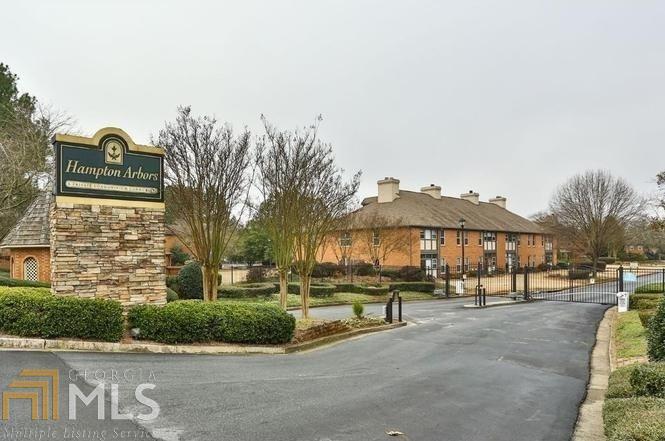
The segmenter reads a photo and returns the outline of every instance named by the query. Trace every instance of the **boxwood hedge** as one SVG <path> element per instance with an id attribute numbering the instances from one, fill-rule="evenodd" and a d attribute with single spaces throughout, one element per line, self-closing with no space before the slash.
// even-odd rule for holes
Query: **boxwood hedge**
<path id="1" fill-rule="evenodd" d="M 661 283 L 651 283 L 640 286 L 635 289 L 635 293 L 642 294 L 656 294 L 661 293 L 659 294 L 665 293 L 665 286 Z"/>
<path id="2" fill-rule="evenodd" d="M 360 291 L 362 294 L 375 295 L 384 295 L 388 294 L 389 290 L 389 286 L 360 286 Z"/>
<path id="3" fill-rule="evenodd" d="M 635 394 L 639 396 L 651 396 L 659 398 L 665 398 L 665 363 L 650 363 L 639 365 L 633 369 L 630 378 L 630 383 Z"/>
<path id="4" fill-rule="evenodd" d="M 249 283 L 251 284 L 235 285 L 223 285 L 218 288 L 218 298 L 242 298 L 264 296 L 269 296 L 279 291 L 276 287 L 274 283 Z"/>
<path id="5" fill-rule="evenodd" d="M 295 318 L 277 306 L 262 304 L 230 304 L 218 302 L 207 303 L 189 300 L 170 303 L 162 307 L 151 305 L 139 305 L 129 311 L 128 320 L 132 328 L 139 328 L 139 338 L 165 343 L 193 343 L 216 342 L 263 344 L 278 344 L 290 342 L 295 328 Z"/>
<path id="6" fill-rule="evenodd" d="M 434 292 L 435 286 L 434 282 L 394 282 L 389 285 L 389 290 L 391 291 L 396 290 L 405 291 L 426 292 L 430 293 Z"/>
<path id="7" fill-rule="evenodd" d="M 53 338 L 75 338 L 116 342 L 121 339 L 124 329 L 124 322 L 122 306 L 116 301 L 97 299 L 88 299 L 76 297 L 61 297 L 52 295 L 49 290 L 42 288 L 0 288 L 0 331 L 13 335 L 28 337 Z"/>
<path id="8" fill-rule="evenodd" d="M 329 297 L 333 295 L 336 289 L 335 285 L 324 283 L 311 283 L 310 288 L 310 296 L 315 297 Z M 298 295 L 300 294 L 300 287 L 299 283 L 288 283 L 288 293 Z"/>
<path id="9" fill-rule="evenodd" d="M 629 296 L 629 309 L 655 309 L 659 303 L 665 296 L 658 294 L 640 294 L 636 293 Z"/>
<path id="10" fill-rule="evenodd" d="M 650 361 L 665 361 L 665 300 L 662 300 L 659 305 L 653 317 L 649 321 L 647 332 L 647 350 Z"/>
<path id="11" fill-rule="evenodd" d="M 373 295 L 382 295 L 387 294 L 389 290 L 387 285 L 366 285 L 350 283 L 336 283 L 334 292 L 353 293 Z"/>

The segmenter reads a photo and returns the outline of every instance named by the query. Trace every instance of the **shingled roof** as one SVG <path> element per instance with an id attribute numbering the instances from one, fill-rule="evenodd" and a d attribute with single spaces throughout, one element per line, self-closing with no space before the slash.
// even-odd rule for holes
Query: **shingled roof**
<path id="1" fill-rule="evenodd" d="M 29 207 L 24 215 L 9 233 L 5 237 L 0 244 L 0 248 L 39 247 L 49 247 L 49 208 L 51 196 L 50 192 L 41 192 Z"/>
<path id="2" fill-rule="evenodd" d="M 477 205 L 470 201 L 457 198 L 443 196 L 437 199 L 425 193 L 409 191 L 400 189 L 398 197 L 391 202 L 378 203 L 377 197 L 371 197 L 364 199 L 362 203 L 363 207 L 353 213 L 354 221 L 363 226 L 363 219 L 369 222 L 376 216 L 383 218 L 392 226 L 406 226 L 457 229 L 460 217 L 465 219 L 465 228 L 469 230 L 494 231 L 522 233 L 545 233 L 542 227 L 531 221 L 493 203 L 481 202 Z"/>

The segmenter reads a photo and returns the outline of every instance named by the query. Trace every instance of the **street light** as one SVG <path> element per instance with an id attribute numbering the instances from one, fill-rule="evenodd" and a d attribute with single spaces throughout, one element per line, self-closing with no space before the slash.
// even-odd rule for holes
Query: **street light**
<path id="1" fill-rule="evenodd" d="M 461 236 L 462 258 L 461 267 L 462 269 L 462 278 L 465 279 L 465 220 L 464 218 L 460 218 L 458 222 L 458 225 L 461 231 Z"/>

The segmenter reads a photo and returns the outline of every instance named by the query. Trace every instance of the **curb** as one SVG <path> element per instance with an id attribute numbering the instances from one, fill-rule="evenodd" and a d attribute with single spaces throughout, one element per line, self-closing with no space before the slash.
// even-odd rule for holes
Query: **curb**
<path id="1" fill-rule="evenodd" d="M 611 357 L 610 350 L 613 322 L 617 307 L 607 309 L 599 324 L 596 336 L 596 341 L 591 353 L 590 366 L 590 375 L 586 396 L 580 407 L 575 429 L 571 441 L 601 441 L 606 440 L 604 429 L 602 410 L 608 386 L 609 375 L 611 371 L 610 362 Z"/>
<path id="2" fill-rule="evenodd" d="M 288 354 L 307 350 L 323 346 L 365 334 L 389 330 L 407 325 L 405 321 L 376 327 L 357 329 L 343 333 L 324 337 L 306 342 L 282 346 L 232 345 L 172 345 L 153 343 L 115 343 L 72 340 L 61 340 L 9 337 L 0 337 L 0 349 L 12 349 L 56 351 L 97 352 L 126 353 L 190 354 L 195 355 L 273 355 Z"/>
<path id="3" fill-rule="evenodd" d="M 327 345 L 358 336 L 376 332 L 392 330 L 393 329 L 406 326 L 408 322 L 399 322 L 377 327 L 363 328 L 357 329 L 344 333 L 328 336 L 294 345 L 288 346 L 284 348 L 286 354 L 309 350 Z"/>

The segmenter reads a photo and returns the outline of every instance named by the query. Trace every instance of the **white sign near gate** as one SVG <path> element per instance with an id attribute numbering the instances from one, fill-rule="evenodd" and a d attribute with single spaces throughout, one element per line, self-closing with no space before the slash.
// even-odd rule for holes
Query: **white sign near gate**
<path id="1" fill-rule="evenodd" d="M 629 295 L 631 295 L 627 292 L 620 292 L 616 294 L 618 299 L 618 312 L 621 313 L 626 312 L 628 311 L 629 299 Z"/>

